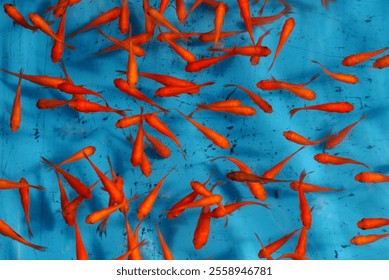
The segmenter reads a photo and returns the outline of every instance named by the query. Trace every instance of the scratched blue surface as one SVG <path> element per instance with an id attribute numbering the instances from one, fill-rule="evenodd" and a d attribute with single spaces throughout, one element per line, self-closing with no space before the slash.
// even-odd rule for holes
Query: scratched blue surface
<path id="1" fill-rule="evenodd" d="M 143 78 L 139 79 L 139 89 L 171 112 L 161 117 L 181 141 L 187 156 L 186 162 L 176 145 L 166 137 L 161 138 L 172 150 L 171 158 L 161 159 L 151 149 L 147 149 L 154 170 L 148 179 L 129 163 L 132 145 L 125 138 L 136 133 L 137 127 L 122 130 L 114 127 L 119 115 L 106 113 L 82 114 L 65 107 L 52 110 L 39 110 L 35 104 L 41 98 L 67 98 L 58 91 L 37 86 L 27 81 L 22 81 L 22 123 L 18 133 L 12 133 L 9 127 L 10 114 L 18 78 L 0 72 L 1 135 L 0 142 L 0 177 L 17 181 L 23 176 L 32 184 L 45 186 L 45 191 L 31 190 L 31 225 L 34 236 L 30 241 L 47 247 L 46 252 L 40 252 L 0 235 L 0 259 L 76 259 L 74 229 L 66 225 L 62 217 L 56 174 L 40 161 L 41 155 L 57 163 L 83 147 L 94 144 L 97 152 L 91 158 L 102 171 L 108 171 L 107 155 L 111 157 L 114 168 L 124 179 L 127 198 L 136 193 L 142 197 L 131 204 L 128 218 L 133 229 L 137 225 L 136 208 L 151 189 L 173 166 L 178 165 L 164 183 L 151 213 L 142 223 L 139 238 L 149 243 L 140 250 L 144 259 L 162 259 L 161 251 L 154 224 L 158 223 L 175 259 L 256 259 L 260 246 L 254 232 L 267 244 L 301 226 L 298 197 L 287 183 L 266 184 L 268 210 L 258 206 L 243 207 L 230 216 L 228 226 L 224 227 L 224 219 L 212 220 L 210 236 L 207 245 L 198 251 L 193 248 L 192 240 L 200 209 L 188 210 L 176 219 L 168 220 L 164 212 L 190 191 L 190 180 L 205 181 L 214 168 L 215 172 L 210 184 L 220 181 L 226 182 L 214 192 L 223 195 L 223 203 L 254 199 L 246 186 L 226 180 L 225 174 L 237 168 L 226 160 L 209 161 L 218 156 L 232 156 L 244 161 L 256 174 L 261 174 L 300 147 L 282 137 L 282 131 L 293 130 L 314 139 L 319 139 L 329 131 L 336 132 L 360 118 L 363 113 L 367 116 L 333 152 L 366 163 L 376 172 L 389 173 L 387 160 L 389 136 L 387 123 L 389 119 L 388 69 L 372 69 L 372 60 L 355 67 L 346 68 L 340 65 L 346 55 L 388 47 L 389 21 L 389 4 L 384 1 L 352 1 L 335 1 L 326 11 L 318 1 L 291 1 L 296 27 L 282 50 L 271 71 L 267 70 L 271 62 L 285 17 L 263 28 L 254 28 L 255 40 L 266 30 L 272 28 L 272 33 L 262 42 L 274 52 L 254 68 L 247 57 L 237 56 L 198 73 L 185 73 L 185 63 L 168 46 L 153 39 L 145 45 L 146 55 L 137 59 L 139 71 L 172 75 L 199 83 L 214 81 L 215 85 L 202 89 L 199 95 L 185 95 L 175 98 L 155 98 L 152 94 L 160 85 Z M 314 155 L 324 150 L 323 144 L 302 150 L 286 165 L 276 178 L 296 180 L 302 170 L 313 171 L 307 178 L 306 182 L 345 190 L 337 193 L 308 193 L 307 197 L 310 207 L 314 207 L 312 228 L 308 233 L 307 257 L 311 259 L 389 259 L 389 241 L 385 239 L 366 246 L 351 245 L 349 241 L 354 235 L 365 234 L 355 225 L 362 217 L 387 217 L 389 196 L 388 184 L 367 185 L 354 181 L 354 176 L 366 168 L 357 165 L 325 166 L 313 160 Z M 147 112 L 155 111 L 152 107 L 128 97 L 113 86 L 113 79 L 120 77 L 116 70 L 126 70 L 127 53 L 122 50 L 102 55 L 91 55 L 110 44 L 94 29 L 66 41 L 76 47 L 75 51 L 65 49 L 63 61 L 74 82 L 102 93 L 112 107 L 132 110 L 137 114 L 142 104 Z M 51 40 L 41 32 L 32 32 L 12 23 L 11 19 L 0 12 L 0 67 L 16 72 L 23 68 L 25 74 L 63 76 L 59 66 L 50 61 Z M 255 106 L 247 96 L 240 91 L 222 87 L 227 83 L 234 83 L 248 88 L 259 94 L 272 105 L 274 112 L 267 115 L 257 108 L 257 114 L 249 118 L 202 111 L 193 116 L 196 120 L 228 137 L 233 148 L 224 150 L 215 146 L 177 113 L 176 109 L 188 114 L 201 102 L 208 103 L 228 98 L 239 98 L 246 105 Z M 123 217 L 116 213 L 109 219 L 106 236 L 100 237 L 96 231 L 97 226 L 83 223 L 88 214 L 107 205 L 109 196 L 100 189 L 101 183 L 93 192 L 93 198 L 81 204 L 77 216 L 82 236 L 90 259 L 111 259 L 125 252 L 127 244 Z M 315 101 L 302 100 L 285 91 L 264 92 L 254 86 L 260 80 L 272 77 L 301 84 L 320 71 L 320 77 L 308 86 L 318 94 Z M 119 5 L 119 1 L 84 1 L 68 9 L 66 33 L 74 31 L 102 12 Z M 5 190 L 0 195 L 0 217 L 24 237 L 29 239 L 18 192 L 14 190 Z M 182 31 L 209 31 L 213 29 L 214 10 L 200 5 L 182 26 L 177 21 L 173 0 L 164 15 Z M 294 107 L 336 101 L 349 101 L 356 109 L 350 114 L 332 114 L 303 110 L 290 119 L 289 110 Z M 333 71 L 350 73 L 358 76 L 360 81 L 356 86 L 338 82 L 325 75 L 317 65 L 310 63 L 314 58 Z M 98 179 L 86 160 L 67 166 L 67 170 L 90 186 Z M 236 1 L 228 1 L 229 8 L 223 27 L 225 31 L 245 29 Z M 44 16 L 45 9 L 57 1 L 13 1 L 14 5 L 25 15 L 34 11 Z M 141 4 L 129 3 L 134 35 L 143 32 L 144 16 Z M 193 39 L 187 47 L 198 57 L 211 55 L 206 49 L 213 46 Z M 221 41 L 224 46 L 250 45 L 247 32 Z M 275 258 L 294 249 L 298 239 L 298 234 L 274 254 Z M 278 1 L 269 1 L 264 15 L 275 14 L 283 8 Z M 116 21 L 102 27 L 107 34 L 121 38 Z M 59 22 L 46 13 L 46 18 L 53 21 L 52 27 L 55 31 Z M 252 14 L 256 15 L 261 5 L 252 3 Z M 159 1 L 150 0 L 152 7 L 159 7 Z M 370 233 L 383 233 L 386 229 L 376 229 Z M 193 1 L 185 1 L 188 10 Z M 67 188 L 71 199 L 76 195 Z"/>

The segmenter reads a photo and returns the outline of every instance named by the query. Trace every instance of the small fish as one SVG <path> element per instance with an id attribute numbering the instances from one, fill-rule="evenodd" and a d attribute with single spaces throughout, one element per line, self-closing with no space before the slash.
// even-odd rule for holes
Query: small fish
<path id="1" fill-rule="evenodd" d="M 169 220 L 170 219 L 178 217 L 181 213 L 185 211 L 185 209 L 182 209 L 182 205 L 183 206 L 194 201 L 195 201 L 196 197 L 197 199 L 198 193 L 194 191 L 187 195 L 178 202 L 171 207 L 167 212 L 167 216 Z M 179 208 L 181 210 L 176 210 Z"/>
<path id="2" fill-rule="evenodd" d="M 109 107 L 109 106 L 100 105 L 100 104 L 86 100 L 78 99 L 73 99 L 68 102 L 68 106 L 76 111 L 84 113 L 90 113 L 109 112 L 116 113 L 123 117 L 126 116 L 126 111 L 129 111 L 129 109 L 121 110 Z"/>
<path id="3" fill-rule="evenodd" d="M 181 24 L 184 24 L 187 18 L 187 13 L 185 5 L 184 0 L 177 0 L 175 1 L 176 5 L 176 14 L 178 19 Z"/>
<path id="4" fill-rule="evenodd" d="M 226 177 L 231 180 L 233 181 L 244 182 L 258 182 L 264 184 L 268 183 L 285 182 L 290 182 L 290 180 L 280 180 L 271 178 L 267 178 L 253 174 L 244 172 L 242 171 L 234 171 L 227 173 Z"/>
<path id="5" fill-rule="evenodd" d="M 191 118 L 187 116 L 180 112 L 181 111 L 175 110 L 193 125 L 206 137 L 214 143 L 215 145 L 220 147 L 224 149 L 229 149 L 230 147 L 230 143 L 227 138 L 211 129 L 195 121 Z"/>
<path id="6" fill-rule="evenodd" d="M 103 13 L 81 28 L 77 30 L 66 36 L 67 38 L 71 38 L 75 36 L 80 33 L 84 32 L 88 30 L 107 23 L 115 20 L 119 18 L 121 13 L 121 8 L 119 7 L 115 7 Z"/>
<path id="7" fill-rule="evenodd" d="M 55 109 L 55 108 L 67 105 L 69 102 L 69 100 L 65 100 L 47 99 L 39 99 L 36 104 L 37 108 L 42 109 Z"/>
<path id="8" fill-rule="evenodd" d="M 129 23 L 130 19 L 129 20 L 130 15 L 130 11 L 128 5 L 128 1 L 126 0 L 122 0 L 121 3 L 120 13 L 119 18 L 119 29 L 122 34 L 126 34 L 128 31 L 129 27 Z"/>
<path id="9" fill-rule="evenodd" d="M 253 34 L 253 30 L 251 20 L 250 4 L 248 0 L 237 0 L 240 11 L 240 14 L 245 24 L 247 30 L 249 34 L 251 40 L 254 46 L 255 43 Z"/>
<path id="10" fill-rule="evenodd" d="M 236 55 L 249 56 L 254 56 L 265 57 L 271 54 L 271 50 L 268 47 L 264 46 L 241 46 L 243 47 L 227 48 L 211 48 L 207 50 L 214 52 L 218 52 L 231 53 L 233 50 Z"/>
<path id="11" fill-rule="evenodd" d="M 150 192 L 139 206 L 137 212 L 137 219 L 140 220 L 144 219 L 151 211 L 154 203 L 163 184 L 167 177 L 176 167 L 177 166 L 173 166 L 169 171 L 156 185 Z"/>
<path id="12" fill-rule="evenodd" d="M 389 47 L 386 47 L 381 49 L 373 51 L 360 53 L 356 54 L 350 55 L 346 57 L 342 60 L 342 65 L 345 66 L 354 66 L 359 64 L 370 59 L 371 58 L 380 54 L 384 52 L 389 49 Z"/>
<path id="13" fill-rule="evenodd" d="M 328 3 L 330 2 L 334 2 L 337 0 L 321 0 L 322 6 L 326 9 L 328 9 Z"/>
<path id="14" fill-rule="evenodd" d="M 41 251 L 45 251 L 47 248 L 42 246 L 36 245 L 31 243 L 26 240 L 16 232 L 6 223 L 1 219 L 0 220 L 0 234 L 15 240 L 34 249 Z"/>
<path id="15" fill-rule="evenodd" d="M 358 174 L 353 178 L 357 181 L 365 183 L 376 183 L 389 182 L 389 176 L 384 174 L 379 173 L 367 172 L 362 172 Z"/>
<path id="16" fill-rule="evenodd" d="M 290 111 L 290 117 L 292 118 L 295 113 L 302 110 L 316 110 L 328 112 L 341 113 L 348 113 L 354 110 L 354 106 L 351 103 L 347 102 L 330 102 L 332 103 L 328 103 L 313 105 L 307 106 L 299 108 L 295 108 L 291 110 Z"/>
<path id="17" fill-rule="evenodd" d="M 206 43 L 213 42 L 215 38 L 215 32 L 213 29 L 212 31 L 204 33 L 199 33 L 199 38 L 198 36 L 199 41 Z M 221 31 L 219 35 L 219 40 L 233 36 L 245 32 L 243 31 L 229 31 L 225 32 Z"/>
<path id="18" fill-rule="evenodd" d="M 160 29 L 160 34 L 163 39 L 163 41 L 168 43 L 171 48 L 185 61 L 189 63 L 190 62 L 196 61 L 196 56 L 191 52 L 180 45 L 174 41 L 170 40 L 169 38 L 165 37 L 163 31 L 162 33 Z"/>
<path id="19" fill-rule="evenodd" d="M 268 70 L 269 71 L 270 71 L 272 67 L 282 48 L 288 39 L 293 30 L 295 26 L 295 22 L 293 18 L 288 18 L 285 22 L 282 28 L 280 37 L 276 51 L 272 62 Z"/>
<path id="20" fill-rule="evenodd" d="M 195 92 L 195 94 L 199 93 L 201 88 L 207 86 L 213 85 L 215 83 L 212 81 L 201 84 L 197 84 L 189 86 L 172 86 L 164 87 L 160 88 L 155 91 L 155 96 L 160 97 L 168 97 L 177 96 L 181 94 L 187 93 L 188 94 L 192 94 L 192 92 Z"/>
<path id="21" fill-rule="evenodd" d="M 313 100 L 316 98 L 316 94 L 313 90 L 303 87 L 315 79 L 319 75 L 315 75 L 308 83 L 302 84 L 294 84 L 278 80 L 272 78 L 272 80 L 262 80 L 257 83 L 256 86 L 261 89 L 269 91 L 270 90 L 284 90 L 288 91 L 292 93 L 298 97 L 307 100 Z"/>
<path id="22" fill-rule="evenodd" d="M 293 131 L 289 131 L 291 130 L 283 132 L 283 136 L 290 141 L 295 143 L 298 144 L 306 146 L 311 145 L 317 145 L 329 139 L 329 135 L 328 134 L 321 139 L 317 140 L 310 140 L 303 136 Z"/>
<path id="23" fill-rule="evenodd" d="M 222 1 L 218 2 L 216 7 L 215 9 L 214 28 L 215 32 L 214 43 L 214 48 L 216 48 L 217 47 L 221 31 L 222 26 L 224 22 L 224 18 L 226 13 L 228 9 L 227 5 L 223 2 Z"/>
<path id="24" fill-rule="evenodd" d="M 389 219 L 385 218 L 362 218 L 357 224 L 358 228 L 365 230 L 370 229 L 377 228 L 389 225 Z"/>
<path id="25" fill-rule="evenodd" d="M 375 242 L 383 238 L 389 237 L 389 233 L 385 233 L 387 234 L 378 234 L 362 235 L 354 236 L 350 241 L 350 243 L 356 245 L 360 245 L 358 246 L 364 245 Z"/>
<path id="26" fill-rule="evenodd" d="M 3 7 L 5 12 L 10 18 L 14 20 L 14 22 L 24 27 L 25 28 L 32 30 L 34 32 L 38 30 L 38 27 L 31 25 L 28 23 L 27 22 L 22 14 L 18 11 L 16 7 L 11 4 L 4 4 Z"/>
<path id="27" fill-rule="evenodd" d="M 186 43 L 187 39 L 186 37 L 181 34 L 179 30 L 158 11 L 150 7 L 148 7 L 146 11 L 147 15 L 151 17 L 157 24 L 166 28 L 180 36 Z"/>
<path id="28" fill-rule="evenodd" d="M 294 181 L 290 183 L 291 190 L 292 189 L 298 192 L 299 186 L 300 184 L 301 186 L 301 187 L 304 192 L 304 193 L 311 192 L 341 192 L 344 190 L 342 189 L 336 189 L 318 186 L 316 185 L 303 182 L 301 184 L 297 181 Z"/>
<path id="29" fill-rule="evenodd" d="M 258 47 L 262 45 L 262 42 L 267 35 L 269 35 L 272 29 L 268 29 L 264 34 L 262 34 L 255 45 L 255 47 Z M 255 55 L 253 57 L 252 55 L 250 59 L 251 65 L 256 66 L 260 62 L 261 56 Z"/>
<path id="30" fill-rule="evenodd" d="M 185 70 L 187 72 L 197 72 L 216 64 L 226 59 L 235 55 L 236 54 L 235 47 L 232 51 L 224 55 L 218 56 L 219 57 L 204 58 L 191 62 L 186 65 Z"/>
<path id="31" fill-rule="evenodd" d="M 144 152 L 144 138 L 143 119 L 143 107 L 141 107 L 140 120 L 136 137 L 133 145 L 133 149 L 131 155 L 131 160 L 130 158 L 131 163 L 134 167 L 139 166 L 142 160 L 142 156 Z"/>
<path id="32" fill-rule="evenodd" d="M 182 206 L 175 209 L 176 210 L 184 210 L 188 209 L 193 208 L 205 207 L 215 205 L 221 202 L 223 198 L 222 196 L 217 194 L 212 194 L 214 195 L 207 196 L 186 204 Z"/>
<path id="33" fill-rule="evenodd" d="M 327 149 L 331 149 L 335 147 L 340 144 L 355 126 L 364 119 L 365 119 L 365 115 L 363 114 L 359 120 L 346 127 L 337 133 L 338 134 L 331 135 L 328 137 L 328 141 L 326 142 L 325 147 Z"/>
<path id="34" fill-rule="evenodd" d="M 377 68 L 380 69 L 385 68 L 389 66 L 389 55 L 384 55 L 386 56 L 381 57 L 374 61 L 373 66 L 373 68 Z"/>
<path id="35" fill-rule="evenodd" d="M 361 162 L 353 160 L 353 159 L 341 157 L 333 155 L 321 153 L 314 155 L 314 159 L 320 163 L 327 164 L 339 165 L 346 164 L 357 164 L 362 165 L 369 169 L 370 167 L 367 165 Z"/>
<path id="36" fill-rule="evenodd" d="M 75 153 L 57 165 L 60 165 L 58 166 L 68 164 L 82 159 L 85 158 L 85 155 L 89 157 L 95 153 L 96 149 L 94 146 L 89 146 L 85 147 Z"/>
<path id="37" fill-rule="evenodd" d="M 20 74 L 14 99 L 12 111 L 10 121 L 10 127 L 12 132 L 16 132 L 19 128 L 21 123 L 21 84 L 23 71 L 21 70 L 20 69 Z"/>
<path id="38" fill-rule="evenodd" d="M 64 45 L 59 41 L 55 40 L 51 50 L 51 58 L 53 63 L 57 63 L 61 60 L 63 53 L 64 49 Z M 61 17 L 61 19 L 58 28 L 56 35 L 63 41 L 65 40 L 65 29 L 66 15 L 67 5 Z"/>
<path id="39" fill-rule="evenodd" d="M 156 222 L 155 225 L 155 226 L 157 230 L 158 235 L 162 250 L 163 256 L 165 260 L 174 260 L 174 258 L 164 239 L 162 234 Z"/>
<path id="40" fill-rule="evenodd" d="M 270 169 L 264 173 L 263 173 L 262 177 L 269 178 L 274 178 L 281 170 L 290 159 L 305 147 L 306 146 L 303 146 L 293 153 L 274 166 Z"/>
<path id="41" fill-rule="evenodd" d="M 311 62 L 319 65 L 327 75 L 334 79 L 339 81 L 342 82 L 350 84 L 355 84 L 359 82 L 359 78 L 354 75 L 350 74 L 339 73 L 335 73 L 331 72 L 327 69 L 321 64 L 317 61 L 316 60 L 312 60 Z"/>
<path id="42" fill-rule="evenodd" d="M 241 201 L 239 202 L 228 204 L 223 205 L 224 209 L 220 207 L 218 207 L 212 210 L 210 215 L 211 215 L 212 218 L 221 218 L 226 216 L 227 215 L 231 214 L 235 211 L 244 206 L 249 205 L 259 205 L 268 209 L 269 209 L 269 206 L 266 204 L 261 203 L 257 202 L 247 201 Z"/>
<path id="43" fill-rule="evenodd" d="M 153 136 L 146 132 L 144 132 L 144 134 L 149 143 L 151 144 L 156 151 L 161 157 L 166 158 L 170 157 L 171 153 L 170 149 L 165 145 L 157 138 Z"/>
<path id="44" fill-rule="evenodd" d="M 25 216 L 26 223 L 28 228 L 28 233 L 30 238 L 33 237 L 30 224 L 30 210 L 29 212 L 30 206 L 30 201 L 29 188 L 19 188 L 19 193 L 21 201 L 21 202 Z M 28 184 L 27 180 L 23 178 L 21 178 L 19 182 L 22 184 Z"/>
<path id="45" fill-rule="evenodd" d="M 77 260 L 88 260 L 88 254 L 85 247 L 84 243 L 83 243 L 81 234 L 79 228 L 77 221 L 75 224 L 75 229 L 76 247 L 76 254 Z"/>
<path id="46" fill-rule="evenodd" d="M 211 224 L 210 208 L 209 206 L 205 206 L 204 208 L 203 206 L 198 220 L 194 234 L 193 241 L 194 247 L 196 250 L 200 250 L 201 248 L 205 246 L 208 240 L 210 232 L 210 222 Z"/>
<path id="47" fill-rule="evenodd" d="M 303 181 L 306 175 L 307 175 L 305 171 L 306 170 L 303 170 L 300 175 L 299 181 L 298 192 L 300 211 L 300 219 L 304 227 L 308 230 L 311 228 L 312 220 L 311 210 L 310 210 L 304 191 L 302 187 Z"/>

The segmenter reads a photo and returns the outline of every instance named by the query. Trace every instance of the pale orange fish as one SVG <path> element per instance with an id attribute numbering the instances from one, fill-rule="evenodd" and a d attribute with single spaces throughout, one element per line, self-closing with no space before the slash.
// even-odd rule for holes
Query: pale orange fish
<path id="1" fill-rule="evenodd" d="M 288 39 L 293 30 L 295 26 L 295 22 L 293 18 L 288 18 L 285 22 L 282 28 L 282 29 L 278 45 L 272 62 L 268 70 L 269 71 L 270 71 L 272 67 L 282 48 Z"/>
<path id="2" fill-rule="evenodd" d="M 304 192 L 304 193 L 309 192 L 341 192 L 344 190 L 342 189 L 336 189 L 325 187 L 318 186 L 316 185 L 303 182 L 301 184 L 297 181 L 294 181 L 290 183 L 290 186 L 293 190 L 298 191 L 299 187 L 300 184 L 301 186 L 301 187 Z"/>
<path id="3" fill-rule="evenodd" d="M 164 239 L 162 234 L 156 222 L 155 225 L 155 226 L 157 230 L 158 235 L 162 250 L 163 256 L 165 260 L 174 260 L 174 258 Z"/>
<path id="4" fill-rule="evenodd" d="M 360 245 L 358 246 L 364 245 L 375 242 L 383 238 L 389 237 L 389 233 L 385 233 L 387 234 L 378 234 L 362 235 L 354 236 L 350 241 L 350 243 L 356 245 Z"/>
<path id="5" fill-rule="evenodd" d="M 108 106 L 101 105 L 95 102 L 90 101 L 83 99 L 78 99 L 80 98 L 74 99 L 74 98 L 69 101 L 68 102 L 68 106 L 74 110 L 79 112 L 86 113 L 96 113 L 103 112 L 116 113 L 123 117 L 126 116 L 126 111 L 129 111 L 129 109 L 122 110 L 118 109 L 112 108 Z"/>
<path id="6" fill-rule="evenodd" d="M 342 73 L 334 73 L 325 68 L 324 66 L 317 61 L 316 60 L 312 60 L 311 62 L 319 65 L 327 75 L 334 79 L 339 81 L 342 82 L 350 84 L 355 84 L 359 82 L 359 79 L 355 75 Z"/>
<path id="7" fill-rule="evenodd" d="M 312 220 L 311 210 L 310 210 L 302 185 L 304 179 L 307 174 L 306 174 L 305 170 L 303 170 L 300 175 L 299 182 L 298 193 L 300 209 L 300 218 L 302 223 L 304 227 L 308 230 L 311 228 Z"/>
<path id="8" fill-rule="evenodd" d="M 385 218 L 362 218 L 357 224 L 358 228 L 362 229 L 363 230 L 371 229 L 389 225 L 389 219 Z"/>
<path id="9" fill-rule="evenodd" d="M 53 63 L 58 63 L 62 57 L 64 49 L 64 45 L 60 42 L 56 40 L 55 40 L 51 50 L 51 58 Z M 65 30 L 66 14 L 67 6 L 66 6 L 63 14 L 62 15 L 58 28 L 56 35 L 63 41 L 65 40 Z"/>
<path id="10" fill-rule="evenodd" d="M 210 67 L 215 64 L 235 55 L 236 53 L 236 48 L 233 48 L 232 51 L 224 55 L 218 56 L 219 57 L 204 58 L 191 62 L 190 62 L 186 65 L 185 70 L 187 72 L 197 72 Z"/>
<path id="11" fill-rule="evenodd" d="M 23 244 L 33 248 L 37 250 L 44 251 L 48 248 L 42 246 L 36 245 L 31 243 L 26 240 L 16 232 L 6 223 L 1 219 L 0 220 L 0 234 L 15 240 Z"/>
<path id="12" fill-rule="evenodd" d="M 361 162 L 353 160 L 354 159 L 346 158 L 342 157 L 328 154 L 321 153 L 314 155 L 314 159 L 319 162 L 325 164 L 341 165 L 344 164 L 356 164 L 365 166 L 366 168 L 370 168 L 369 166 Z"/>

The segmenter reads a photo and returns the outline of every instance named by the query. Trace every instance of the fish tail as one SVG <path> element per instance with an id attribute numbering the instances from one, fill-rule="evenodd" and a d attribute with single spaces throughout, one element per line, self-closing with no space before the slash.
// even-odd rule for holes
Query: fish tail
<path id="1" fill-rule="evenodd" d="M 29 185 L 29 187 L 39 190 L 44 190 L 46 189 L 42 186 Z"/>
<path id="2" fill-rule="evenodd" d="M 290 118 L 292 118 L 294 114 L 300 110 L 299 108 L 295 108 L 295 109 L 290 110 L 289 115 L 290 113 Z"/>

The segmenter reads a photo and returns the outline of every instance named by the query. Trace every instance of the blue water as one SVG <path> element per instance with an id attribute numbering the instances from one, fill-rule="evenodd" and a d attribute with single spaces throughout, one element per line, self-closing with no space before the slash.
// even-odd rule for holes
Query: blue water
<path id="1" fill-rule="evenodd" d="M 166 45 L 154 39 L 144 45 L 146 56 L 137 58 L 139 71 L 171 75 L 199 83 L 214 81 L 214 85 L 202 89 L 200 94 L 166 98 L 153 97 L 153 92 L 161 85 L 144 78 L 139 78 L 138 88 L 162 106 L 170 110 L 169 114 L 159 116 L 178 137 L 186 153 L 186 161 L 175 143 L 145 126 L 147 131 L 160 138 L 173 152 L 170 158 L 164 160 L 149 148 L 145 150 L 154 168 L 149 179 L 130 164 L 132 145 L 125 137 L 137 134 L 137 126 L 124 130 L 114 127 L 119 115 L 104 113 L 80 114 L 65 106 L 54 110 L 39 110 L 35 104 L 41 98 L 64 99 L 69 96 L 22 80 L 22 125 L 15 134 L 8 127 L 18 78 L 0 72 L 1 135 L 0 146 L 0 178 L 17 181 L 24 176 L 31 184 L 45 186 L 45 191 L 31 190 L 31 225 L 34 236 L 30 241 L 47 247 L 46 252 L 40 252 L 0 235 L 0 259 L 76 259 L 74 229 L 67 226 L 62 217 L 57 180 L 54 172 L 40 161 L 42 155 L 57 164 L 83 147 L 93 145 L 97 149 L 91 159 L 104 172 L 110 170 L 106 159 L 109 155 L 116 172 L 124 177 L 126 197 L 140 194 L 140 199 L 131 204 L 128 218 L 133 230 L 137 223 L 136 210 L 143 199 L 155 185 L 173 166 L 178 166 L 169 176 L 162 187 L 151 213 L 142 223 L 139 238 L 149 243 L 141 249 L 143 259 L 161 259 L 162 255 L 154 223 L 158 223 L 167 243 L 176 259 L 256 259 L 260 246 L 254 231 L 266 245 L 301 226 L 298 196 L 286 183 L 266 184 L 268 210 L 257 206 L 245 206 L 231 215 L 226 228 L 224 219 L 213 219 L 208 243 L 200 250 L 195 250 L 192 241 L 200 209 L 190 209 L 176 219 L 168 220 L 164 212 L 192 190 L 189 184 L 193 179 L 202 182 L 215 170 L 209 186 L 219 181 L 225 181 L 214 192 L 223 195 L 223 203 L 247 200 L 255 200 L 245 185 L 227 180 L 226 173 L 237 169 L 227 160 L 209 161 L 217 156 L 233 156 L 244 162 L 257 174 L 261 174 L 301 147 L 283 138 L 282 131 L 293 130 L 314 140 L 322 138 L 328 131 L 337 132 L 366 114 L 366 118 L 357 125 L 343 142 L 330 152 L 365 162 L 375 172 L 389 173 L 387 160 L 389 135 L 387 130 L 389 100 L 386 90 L 388 69 L 372 69 L 373 59 L 354 67 L 344 68 L 340 63 L 346 55 L 388 47 L 389 21 L 389 4 L 383 1 L 335 1 L 326 11 L 319 0 L 311 1 L 290 0 L 296 25 L 270 72 L 268 68 L 273 57 L 285 17 L 269 25 L 253 29 L 255 39 L 272 27 L 271 33 L 262 43 L 274 52 L 253 68 L 248 57 L 236 56 L 200 72 L 188 73 L 184 71 L 186 63 Z M 276 178 L 297 180 L 302 169 L 314 172 L 306 178 L 306 182 L 344 190 L 343 192 L 306 194 L 312 213 L 312 227 L 308 234 L 307 257 L 311 259 L 389 259 L 389 242 L 384 239 L 366 246 L 351 245 L 349 241 L 354 235 L 386 232 L 385 228 L 364 232 L 355 225 L 363 217 L 387 217 L 388 184 L 363 184 L 354 180 L 354 176 L 367 168 L 358 165 L 326 166 L 313 161 L 314 155 L 325 150 L 322 144 L 305 148 L 288 162 Z M 66 41 L 77 48 L 73 51 L 66 49 L 62 60 L 74 82 L 102 93 L 112 107 L 131 110 L 137 115 L 141 104 L 147 113 L 155 110 L 150 106 L 127 96 L 114 87 L 113 80 L 121 76 L 116 71 L 126 69 L 128 53 L 123 50 L 97 56 L 92 54 L 111 44 L 94 30 L 90 30 Z M 51 62 L 50 52 L 53 41 L 40 31 L 34 33 L 12 23 L 12 19 L 0 12 L 1 44 L 0 68 L 37 75 L 63 76 L 59 66 Z M 122 214 L 116 213 L 109 218 L 106 236 L 100 237 L 96 231 L 97 225 L 84 224 L 87 214 L 107 206 L 108 197 L 99 184 L 93 192 L 93 198 L 81 204 L 76 218 L 90 259 L 113 259 L 126 251 L 127 241 Z M 249 118 L 205 111 L 194 114 L 194 119 L 226 136 L 231 143 L 232 149 L 224 150 L 214 145 L 173 109 L 189 114 L 201 102 L 209 103 L 228 98 L 240 99 L 246 105 L 256 107 L 257 114 Z M 101 13 L 119 5 L 121 1 L 83 1 L 67 10 L 66 33 L 75 31 Z M 0 204 L 0 218 L 28 240 L 28 235 L 18 190 L 1 191 Z M 317 73 L 321 76 L 308 86 L 318 94 L 315 101 L 303 100 L 285 91 L 266 92 L 256 88 L 257 81 L 272 78 L 303 84 Z M 206 32 L 213 29 L 214 11 L 202 4 L 190 15 L 185 25 L 180 25 L 175 15 L 175 0 L 171 2 L 164 15 L 180 30 Z M 289 113 L 290 108 L 335 101 L 348 101 L 356 107 L 350 114 L 332 114 L 314 111 L 300 111 L 290 120 Z M 52 28 L 56 31 L 59 21 L 43 11 L 57 1 L 18 1 L 12 2 L 26 17 L 29 12 L 37 12 L 52 22 Z M 264 114 L 243 92 L 222 86 L 228 83 L 238 84 L 256 92 L 273 106 L 273 114 Z M 66 166 L 66 170 L 90 186 L 98 178 L 86 160 Z M 223 26 L 224 31 L 245 29 L 236 1 L 228 1 L 229 8 Z M 338 82 L 325 75 L 318 65 L 310 63 L 314 58 L 333 71 L 349 73 L 359 77 L 360 83 L 353 85 Z M 144 31 L 144 15 L 141 4 L 131 0 L 129 4 L 134 35 Z M 212 43 L 205 44 L 193 39 L 187 48 L 198 57 L 209 57 Z M 249 45 L 250 40 L 247 32 L 220 41 L 226 47 Z M 294 250 L 298 239 L 297 233 L 288 243 L 272 255 L 276 257 Z M 101 27 L 104 32 L 117 38 L 121 38 L 116 21 Z M 278 1 L 270 1 L 263 15 L 271 15 L 283 10 Z M 256 15 L 262 5 L 251 4 L 252 15 Z M 68 196 L 72 199 L 77 195 L 66 185 Z M 159 7 L 159 1 L 150 0 L 151 7 Z M 187 10 L 194 1 L 186 1 Z"/>

